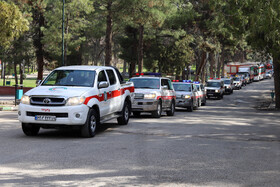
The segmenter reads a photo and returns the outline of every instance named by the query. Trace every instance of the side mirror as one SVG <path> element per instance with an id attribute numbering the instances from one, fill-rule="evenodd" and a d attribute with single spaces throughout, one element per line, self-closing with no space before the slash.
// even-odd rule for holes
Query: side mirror
<path id="1" fill-rule="evenodd" d="M 167 87 L 169 86 L 165 85 L 161 87 L 166 90 L 169 88 Z"/>
<path id="2" fill-rule="evenodd" d="M 43 80 L 37 80 L 36 83 L 36 87 L 40 85 L 42 81 Z"/>
<path id="3" fill-rule="evenodd" d="M 107 88 L 109 85 L 110 84 L 106 81 L 101 81 L 98 85 L 99 90 L 101 88 Z"/>

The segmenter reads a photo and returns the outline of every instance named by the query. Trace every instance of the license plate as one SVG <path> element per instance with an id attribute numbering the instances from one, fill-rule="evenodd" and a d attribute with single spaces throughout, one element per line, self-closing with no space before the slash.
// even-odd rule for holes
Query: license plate
<path id="1" fill-rule="evenodd" d="M 56 116 L 47 116 L 37 115 L 36 117 L 35 115 L 35 120 L 38 121 L 56 121 Z"/>

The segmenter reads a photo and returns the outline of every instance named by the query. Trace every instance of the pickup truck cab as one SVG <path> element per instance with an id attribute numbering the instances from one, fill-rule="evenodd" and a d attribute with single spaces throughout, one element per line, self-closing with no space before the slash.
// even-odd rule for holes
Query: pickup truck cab
<path id="1" fill-rule="evenodd" d="M 220 79 L 211 79 L 207 81 L 206 86 L 206 90 L 207 98 L 214 97 L 219 98 L 217 99 L 222 99 L 224 94 L 225 89 L 224 86 L 224 81 Z"/>
<path id="2" fill-rule="evenodd" d="M 22 125 L 23 132 L 28 136 L 33 136 L 38 134 L 40 128 L 78 127 L 83 137 L 93 137 L 97 126 L 101 123 L 116 118 L 120 125 L 125 125 L 128 123 L 131 111 L 131 104 L 133 101 L 134 88 L 133 83 L 128 83 L 124 82 L 118 70 L 114 67 L 92 66 L 67 66 L 55 69 L 36 87 L 25 93 L 21 100 L 18 112 L 18 118 Z"/>
<path id="3" fill-rule="evenodd" d="M 170 79 L 162 77 L 149 77 L 143 76 L 145 77 L 139 76 L 141 77 L 134 77 L 129 80 L 134 83 L 135 89 L 135 98 L 132 104 L 132 111 L 134 116 L 140 116 L 141 112 L 151 112 L 152 116 L 156 118 L 160 118 L 163 110 L 166 112 L 168 116 L 173 116 L 175 111 L 175 102 L 176 96 Z"/>
<path id="4" fill-rule="evenodd" d="M 177 80 L 173 80 L 173 86 L 176 92 L 176 105 L 174 106 L 178 107 L 187 108 L 188 111 L 191 112 L 195 109 L 198 109 L 199 105 L 199 99 L 200 97 L 196 87 L 194 84 L 186 80 L 181 81 Z"/>

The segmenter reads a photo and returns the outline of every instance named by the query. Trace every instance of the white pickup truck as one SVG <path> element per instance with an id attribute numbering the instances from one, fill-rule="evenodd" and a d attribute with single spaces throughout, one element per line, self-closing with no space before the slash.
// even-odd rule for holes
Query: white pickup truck
<path id="1" fill-rule="evenodd" d="M 96 128 L 99 124 L 117 117 L 118 124 L 125 125 L 128 123 L 131 111 L 131 107 L 134 97 L 134 83 L 124 82 L 120 73 L 115 67 L 91 66 L 67 66 L 55 69 L 35 88 L 25 93 L 19 106 L 18 115 L 19 120 L 22 124 L 22 131 L 28 136 L 36 136 L 41 128 L 77 127 L 83 137 L 94 137 Z"/>

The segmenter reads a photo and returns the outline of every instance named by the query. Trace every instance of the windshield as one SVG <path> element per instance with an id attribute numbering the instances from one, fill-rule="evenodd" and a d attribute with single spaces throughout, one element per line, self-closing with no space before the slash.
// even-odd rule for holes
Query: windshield
<path id="1" fill-rule="evenodd" d="M 148 79 L 142 78 L 134 78 L 130 80 L 130 81 L 134 83 L 134 87 L 137 88 L 153 89 L 159 89 L 160 87 L 160 79 L 156 78 L 157 79 L 147 78 Z"/>
<path id="2" fill-rule="evenodd" d="M 207 82 L 207 87 L 221 87 L 221 83 L 219 82 Z"/>
<path id="3" fill-rule="evenodd" d="M 177 91 L 182 91 L 191 92 L 191 84 L 173 84 L 173 86 L 176 92 Z"/>
<path id="4" fill-rule="evenodd" d="M 229 80 L 224 80 L 224 84 L 231 84 L 231 81 Z"/>
<path id="5" fill-rule="evenodd" d="M 75 86 L 88 87 L 92 87 L 94 83 L 95 73 L 95 71 L 79 70 L 55 70 L 47 77 L 41 85 L 44 86 Z"/>
<path id="6" fill-rule="evenodd" d="M 232 79 L 235 81 L 240 81 L 240 78 L 236 77 Z"/>

